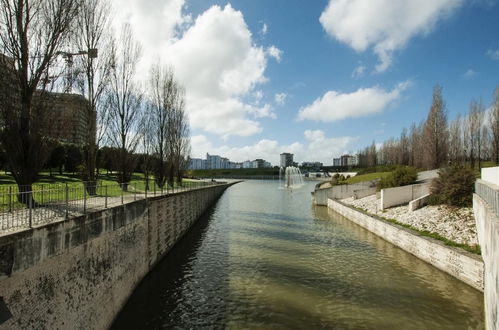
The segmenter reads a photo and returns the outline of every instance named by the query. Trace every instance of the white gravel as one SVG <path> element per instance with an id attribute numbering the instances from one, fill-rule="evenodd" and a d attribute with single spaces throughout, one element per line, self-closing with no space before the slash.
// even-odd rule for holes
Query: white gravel
<path id="1" fill-rule="evenodd" d="M 341 200 L 342 202 L 364 210 L 369 213 L 377 215 L 384 218 L 393 219 L 397 221 L 411 226 L 420 230 L 424 230 L 437 233 L 446 238 L 458 243 L 465 244 L 473 246 L 478 244 L 475 221 L 472 208 L 456 208 L 442 205 L 434 206 L 427 206 L 412 212 L 408 211 L 407 205 L 389 208 L 382 212 L 379 208 L 379 201 L 374 194 L 361 199 L 353 200 L 353 198 L 349 198 Z"/>

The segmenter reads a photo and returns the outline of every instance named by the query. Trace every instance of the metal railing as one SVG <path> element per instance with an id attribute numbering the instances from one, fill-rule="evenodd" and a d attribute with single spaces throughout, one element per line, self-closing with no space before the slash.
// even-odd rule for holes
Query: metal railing
<path id="1" fill-rule="evenodd" d="M 478 179 L 475 184 L 475 191 L 489 206 L 493 210 L 498 217 L 499 215 L 499 187 L 483 180 Z"/>
<path id="2" fill-rule="evenodd" d="M 83 215 L 87 213 L 112 207 L 151 197 L 176 193 L 221 184 L 221 182 L 208 182 L 204 181 L 190 182 L 185 181 L 180 185 L 160 187 L 151 182 L 147 188 L 145 182 L 135 182 L 126 184 L 111 184 L 107 185 L 99 184 L 92 186 L 85 183 L 36 186 L 28 192 L 22 187 L 8 187 L 0 187 L 0 235 L 13 231 L 34 227 Z"/>

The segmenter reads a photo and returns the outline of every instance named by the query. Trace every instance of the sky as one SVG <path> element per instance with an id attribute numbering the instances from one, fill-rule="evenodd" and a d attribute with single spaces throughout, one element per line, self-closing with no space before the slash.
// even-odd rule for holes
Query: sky
<path id="1" fill-rule="evenodd" d="M 399 136 L 402 129 L 425 119 L 431 103 L 432 91 L 436 84 L 441 84 L 449 120 L 467 112 L 471 100 L 482 98 L 485 106 L 491 105 L 493 91 L 499 83 L 499 6 L 496 0 L 237 0 L 230 1 L 202 0 L 114 0 L 115 28 L 127 22 L 144 49 L 137 77 L 146 84 L 149 67 L 158 61 L 171 66 L 178 80 L 186 89 L 186 109 L 190 120 L 192 157 L 204 158 L 206 153 L 217 154 L 237 162 L 262 158 L 278 166 L 280 152 L 292 152 L 296 162 L 319 161 L 329 166 L 333 158 L 345 153 L 354 153 L 373 142 L 380 143 L 389 138 Z"/>

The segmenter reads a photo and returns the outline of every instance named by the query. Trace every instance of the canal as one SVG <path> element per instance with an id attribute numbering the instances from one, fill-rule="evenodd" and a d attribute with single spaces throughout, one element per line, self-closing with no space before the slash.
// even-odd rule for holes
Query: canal
<path id="1" fill-rule="evenodd" d="M 310 183 L 297 190 L 279 189 L 277 181 L 247 181 L 230 187 L 218 202 L 172 250 L 139 285 L 115 321 L 113 329 L 135 328 L 194 329 L 286 329 L 484 329 L 483 294 L 405 252 L 324 207 L 313 207 L 310 193 L 316 183 Z"/>

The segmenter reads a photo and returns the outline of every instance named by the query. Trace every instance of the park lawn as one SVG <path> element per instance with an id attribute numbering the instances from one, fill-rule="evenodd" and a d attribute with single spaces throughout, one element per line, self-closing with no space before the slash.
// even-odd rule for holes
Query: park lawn
<path id="1" fill-rule="evenodd" d="M 357 183 L 365 181 L 370 181 L 383 178 L 389 175 L 392 172 L 377 172 L 375 173 L 370 173 L 359 175 L 354 176 L 342 181 L 342 183 L 351 184 Z"/>
<path id="2" fill-rule="evenodd" d="M 39 176 L 39 180 L 33 184 L 34 198 L 39 204 L 60 202 L 65 200 L 65 188 L 67 183 L 68 189 L 69 200 L 76 200 L 83 199 L 85 193 L 83 187 L 82 181 L 77 175 L 70 173 L 63 173 L 62 175 L 53 172 L 52 176 L 47 172 L 42 172 Z M 114 174 L 108 174 L 102 171 L 98 178 L 97 197 L 104 197 L 102 196 L 114 197 L 133 194 L 144 194 L 146 185 L 143 173 L 133 173 L 131 182 L 128 187 L 128 191 L 124 192 L 117 182 Z M 18 188 L 12 176 L 4 173 L 0 175 L 0 211 L 23 208 L 24 204 L 17 202 L 17 196 Z M 148 191 L 154 191 L 159 192 L 162 190 L 153 182 L 154 176 L 149 176 L 149 187 Z M 183 179 L 183 185 L 188 187 L 193 185 L 193 182 L 199 182 L 198 180 L 188 179 Z M 172 187 L 164 187 L 164 191 L 172 190 Z M 179 185 L 175 184 L 175 190 Z M 87 199 L 92 197 L 87 195 Z"/>

